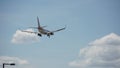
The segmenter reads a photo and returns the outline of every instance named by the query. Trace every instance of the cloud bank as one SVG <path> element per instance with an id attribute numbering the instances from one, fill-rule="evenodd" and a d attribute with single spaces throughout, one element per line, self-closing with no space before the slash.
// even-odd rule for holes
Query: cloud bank
<path id="1" fill-rule="evenodd" d="M 30 63 L 26 60 L 21 59 L 17 57 L 13 57 L 5 56 L 0 56 L 0 64 L 7 63 L 13 63 L 21 65 L 28 64 Z"/>
<path id="2" fill-rule="evenodd" d="M 12 39 L 11 42 L 17 44 L 29 43 L 38 42 L 39 40 L 39 38 L 36 34 L 32 33 L 23 32 L 19 30 L 17 30 L 15 34 L 14 34 Z M 35 32 L 31 29 L 27 29 L 24 31 L 30 31 Z"/>
<path id="3" fill-rule="evenodd" d="M 94 41 L 88 44 L 90 45 L 84 48 L 80 49 L 79 58 L 69 63 L 69 65 L 73 67 L 84 68 L 119 68 L 120 66 L 120 36 L 116 35 L 118 34 L 112 33 L 110 34 L 105 36 L 99 39 L 97 39 Z"/>

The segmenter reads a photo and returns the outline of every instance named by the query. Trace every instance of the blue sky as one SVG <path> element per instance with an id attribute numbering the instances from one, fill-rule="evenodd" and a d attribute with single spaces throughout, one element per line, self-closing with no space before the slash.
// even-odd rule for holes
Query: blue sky
<path id="1" fill-rule="evenodd" d="M 3 56 L 18 57 L 26 60 L 30 63 L 27 65 L 23 65 L 23 67 L 28 66 L 30 65 L 31 67 L 38 68 L 70 68 L 72 67 L 67 64 L 72 61 L 78 57 L 78 54 L 81 48 L 88 46 L 88 43 L 102 37 L 111 33 L 114 33 L 120 35 L 120 30 L 119 32 L 120 26 L 120 1 L 118 0 L 0 0 L 0 56 Z M 66 24 L 67 28 L 63 31 L 55 33 L 55 35 L 50 38 L 49 38 L 45 36 L 41 37 L 39 42 L 26 44 L 17 44 L 11 43 L 13 36 L 18 29 L 26 29 L 31 26 L 37 26 L 37 20 L 36 22 L 37 15 L 40 19 L 41 25 L 47 25 L 46 29 L 48 29 L 52 30 L 61 28 L 65 26 Z M 17 68 L 20 66 L 16 67 L 18 66 L 14 67 Z"/>

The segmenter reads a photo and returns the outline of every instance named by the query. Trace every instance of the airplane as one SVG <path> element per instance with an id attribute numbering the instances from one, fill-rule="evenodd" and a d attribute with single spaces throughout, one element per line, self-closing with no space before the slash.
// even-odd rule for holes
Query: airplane
<path id="1" fill-rule="evenodd" d="M 33 33 L 37 34 L 38 36 L 42 37 L 42 35 L 46 35 L 50 38 L 51 35 L 54 35 L 54 32 L 56 32 L 66 29 L 66 26 L 63 28 L 52 31 L 50 31 L 43 28 L 47 26 L 41 26 L 39 20 L 38 16 L 37 19 L 38 27 L 29 27 L 31 28 L 38 29 L 38 32 L 26 31 L 21 30 L 22 32 Z"/>

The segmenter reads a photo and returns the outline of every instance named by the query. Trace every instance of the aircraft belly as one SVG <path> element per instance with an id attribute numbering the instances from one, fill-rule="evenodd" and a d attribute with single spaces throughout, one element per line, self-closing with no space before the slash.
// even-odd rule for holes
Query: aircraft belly
<path id="1" fill-rule="evenodd" d="M 47 34 L 47 32 L 43 31 L 38 31 L 43 34 Z"/>

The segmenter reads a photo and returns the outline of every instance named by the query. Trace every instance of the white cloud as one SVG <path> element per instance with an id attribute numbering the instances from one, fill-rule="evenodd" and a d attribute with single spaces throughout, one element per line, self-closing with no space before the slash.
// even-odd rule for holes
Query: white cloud
<path id="1" fill-rule="evenodd" d="M 28 64 L 30 63 L 26 60 L 21 59 L 17 57 L 13 57 L 5 56 L 0 56 L 0 64 L 7 63 L 14 63 L 18 65 L 18 64 L 21 65 Z"/>
<path id="2" fill-rule="evenodd" d="M 39 40 L 39 38 L 36 34 L 32 33 L 23 32 L 19 30 L 17 30 L 15 34 L 14 34 L 11 42 L 17 44 L 25 43 L 29 43 L 38 42 Z M 27 29 L 24 31 L 30 31 L 35 32 L 31 29 Z"/>
<path id="3" fill-rule="evenodd" d="M 69 63 L 70 66 L 81 68 L 119 68 L 120 66 L 120 36 L 117 35 L 113 33 L 110 34 L 105 36 L 92 42 L 88 45 L 91 45 L 84 48 L 80 49 L 79 58 Z"/>

